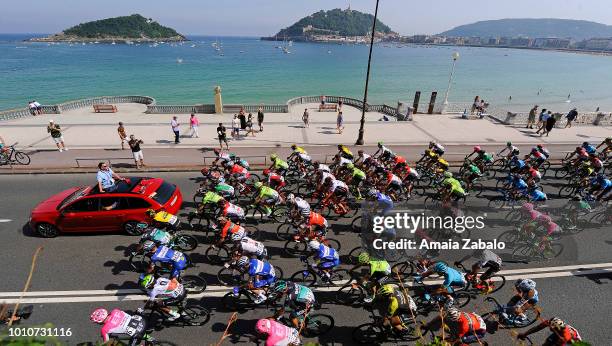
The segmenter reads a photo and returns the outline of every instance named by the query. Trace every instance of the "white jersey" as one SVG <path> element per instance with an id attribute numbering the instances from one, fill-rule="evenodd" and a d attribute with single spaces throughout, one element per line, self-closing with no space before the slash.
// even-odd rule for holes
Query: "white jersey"
<path id="1" fill-rule="evenodd" d="M 329 189 L 328 191 L 330 192 L 334 192 L 339 187 L 345 190 L 348 190 L 348 186 L 342 181 L 338 180 L 333 180 L 332 184 Z"/>
<path id="2" fill-rule="evenodd" d="M 170 280 L 166 278 L 161 277 L 156 280 L 154 287 L 148 292 L 149 300 L 153 300 L 157 298 L 165 299 L 172 298 L 176 298 L 180 296 L 184 293 L 184 286 L 175 279 Z"/>
<path id="3" fill-rule="evenodd" d="M 295 204 L 300 213 L 301 214 L 306 216 L 310 214 L 310 204 L 306 201 L 301 198 L 297 197 L 295 197 Z"/>
<path id="4" fill-rule="evenodd" d="M 350 163 L 352 163 L 352 161 L 343 157 L 340 157 L 339 164 L 341 166 L 345 166 Z"/>
<path id="5" fill-rule="evenodd" d="M 479 260 L 478 264 L 483 265 L 490 261 L 494 262 L 500 265 L 502 264 L 502 261 L 500 257 L 496 254 L 489 250 L 484 250 L 481 255 L 476 258 Z"/>
<path id="6" fill-rule="evenodd" d="M 335 176 L 332 174 L 328 172 L 323 172 L 322 175 L 322 177 L 320 181 L 320 184 L 323 184 L 327 177 L 331 177 L 333 181 L 334 179 L 335 181 Z"/>
<path id="7" fill-rule="evenodd" d="M 328 165 L 323 164 L 319 164 L 318 171 L 327 172 L 327 173 L 331 172 L 331 171 Z"/>
<path id="8" fill-rule="evenodd" d="M 259 256 L 263 255 L 265 251 L 265 247 L 262 242 L 257 241 L 245 236 L 241 239 L 240 246 L 243 253 L 256 255 Z"/>

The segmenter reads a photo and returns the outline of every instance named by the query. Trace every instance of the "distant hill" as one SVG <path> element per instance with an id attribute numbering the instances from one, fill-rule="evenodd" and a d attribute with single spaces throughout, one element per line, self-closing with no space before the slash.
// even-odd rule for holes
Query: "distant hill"
<path id="1" fill-rule="evenodd" d="M 374 18 L 373 15 L 351 10 L 334 9 L 327 11 L 320 11 L 301 19 L 293 25 L 279 31 L 274 37 L 281 39 L 285 37 L 288 39 L 298 39 L 303 38 L 309 35 L 322 34 L 334 34 L 342 36 L 366 36 L 371 30 Z M 390 33 L 391 29 L 379 20 L 377 20 L 376 31 L 384 33 Z"/>
<path id="2" fill-rule="evenodd" d="M 459 37 L 519 37 L 519 36 L 532 38 L 545 37 L 572 38 L 576 40 L 581 40 L 598 37 L 612 37 L 612 26 L 590 21 L 546 18 L 544 19 L 508 19 L 481 21 L 476 23 L 459 26 L 439 34 L 444 36 Z"/>
<path id="3" fill-rule="evenodd" d="M 172 41 L 178 41 L 185 40 L 185 37 L 177 32 L 173 29 L 161 25 L 151 19 L 148 19 L 139 14 L 134 14 L 129 16 L 124 16 L 93 21 L 80 24 L 65 30 L 61 33 L 40 39 L 32 39 L 38 41 L 89 41 L 93 40 L 104 41 L 124 40 L 145 41 L 163 40 Z"/>

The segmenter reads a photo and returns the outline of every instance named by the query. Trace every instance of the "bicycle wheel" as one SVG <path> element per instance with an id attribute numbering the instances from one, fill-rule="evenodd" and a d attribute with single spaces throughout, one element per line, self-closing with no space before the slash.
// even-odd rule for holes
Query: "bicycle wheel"
<path id="1" fill-rule="evenodd" d="M 253 226 L 243 226 L 246 232 L 246 236 L 247 236 L 252 239 L 256 240 L 260 240 L 261 234 L 261 233 L 257 227 Z"/>
<path id="2" fill-rule="evenodd" d="M 261 207 L 259 206 L 258 206 L 249 205 L 244 208 L 246 218 L 255 221 L 256 223 L 263 222 L 265 213 Z"/>
<path id="3" fill-rule="evenodd" d="M 336 293 L 335 297 L 335 301 L 340 304 L 345 305 L 359 306 L 362 302 L 365 293 L 362 287 L 358 285 L 355 289 L 352 284 L 348 283 L 340 288 Z"/>
<path id="4" fill-rule="evenodd" d="M 531 259 L 531 262 L 534 258 L 539 257 L 531 244 L 521 244 L 523 245 L 519 245 L 512 251 L 511 256 L 512 260 L 517 261 L 522 261 L 528 263 Z"/>
<path id="5" fill-rule="evenodd" d="M 506 231 L 501 234 L 498 238 L 499 242 L 504 242 L 507 246 L 511 246 L 515 244 L 519 238 L 517 230 L 512 230 L 510 231 Z"/>
<path id="6" fill-rule="evenodd" d="M 384 342 L 385 338 L 385 332 L 382 327 L 377 325 L 373 323 L 367 323 L 359 326 L 354 329 L 352 333 L 352 340 L 358 344 L 369 345 L 375 345 Z"/>
<path id="7" fill-rule="evenodd" d="M 544 249 L 541 253 L 542 258 L 546 260 L 549 260 L 557 257 L 562 253 L 564 248 L 563 244 L 559 243 L 551 243 L 549 248 Z"/>
<path id="8" fill-rule="evenodd" d="M 315 272 L 311 270 L 302 270 L 295 273 L 290 277 L 290 281 L 306 286 L 310 287 L 315 285 L 317 281 L 317 276 Z"/>
<path id="9" fill-rule="evenodd" d="M 509 320 L 512 327 L 517 328 L 523 328 L 531 325 L 537 321 L 538 321 L 540 317 L 540 313 L 539 309 L 535 308 L 530 309 L 526 310 L 528 311 L 524 311 L 524 316 L 525 314 L 526 318 L 518 319 L 518 316 L 514 316 Z"/>
<path id="10" fill-rule="evenodd" d="M 566 185 L 559 189 L 559 190 L 558 194 L 560 198 L 567 198 L 572 196 L 575 194 L 576 190 L 575 186 L 570 185 Z"/>
<path id="11" fill-rule="evenodd" d="M 185 324 L 193 326 L 201 326 L 207 323 L 210 319 L 210 311 L 202 306 L 194 305 L 190 305 L 192 306 L 185 307 L 182 312 L 182 320 Z"/>
<path id="12" fill-rule="evenodd" d="M 488 207 L 494 209 L 501 209 L 505 206 L 507 202 L 505 198 L 500 196 L 499 196 L 491 199 L 488 204 Z"/>
<path id="13" fill-rule="evenodd" d="M 144 255 L 144 254 L 139 253 L 137 254 L 132 254 L 129 258 L 129 262 L 131 267 L 135 272 L 142 273 L 150 266 L 151 262 L 150 258 Z"/>
<path id="14" fill-rule="evenodd" d="M 186 290 L 190 293 L 200 293 L 204 291 L 206 289 L 207 285 L 206 280 L 198 276 L 192 275 L 181 276 L 181 282 Z"/>
<path id="15" fill-rule="evenodd" d="M 210 246 L 205 253 L 205 257 L 210 264 L 217 265 L 226 262 L 230 260 L 230 254 L 228 249 L 224 246 L 219 247 L 215 246 Z"/>
<path id="16" fill-rule="evenodd" d="M 560 179 L 562 179 L 566 177 L 570 174 L 569 167 L 567 166 L 563 166 L 555 171 L 555 178 Z"/>
<path id="17" fill-rule="evenodd" d="M 184 251 L 190 251 L 194 250 L 197 247 L 198 243 L 194 236 L 181 234 L 177 235 L 174 239 L 174 244 L 179 250 Z"/>
<path id="18" fill-rule="evenodd" d="M 202 201 L 205 193 L 197 192 L 193 195 L 193 201 L 196 206 L 200 204 Z"/>
<path id="19" fill-rule="evenodd" d="M 459 291 L 461 292 L 456 292 L 454 295 L 454 300 L 453 307 L 460 308 L 464 307 L 465 306 L 470 302 L 471 298 L 470 294 L 469 293 L 464 291 Z"/>
<path id="20" fill-rule="evenodd" d="M 295 227 L 290 223 L 286 222 L 281 224 L 277 227 L 276 236 L 277 240 L 289 240 L 295 232 Z"/>
<path id="21" fill-rule="evenodd" d="M 341 249 L 341 245 L 339 241 L 335 239 L 329 238 L 327 238 L 322 242 L 326 245 L 338 251 Z"/>
<path id="22" fill-rule="evenodd" d="M 551 165 L 549 161 L 545 161 L 542 165 L 541 164 L 539 170 L 541 171 L 542 175 L 542 177 L 544 177 L 548 171 L 550 169 Z"/>
<path id="23" fill-rule="evenodd" d="M 329 286 L 338 286 L 346 284 L 351 279 L 351 275 L 348 269 L 336 269 L 332 271 L 329 279 L 323 279 L 321 280 L 324 285 Z"/>
<path id="24" fill-rule="evenodd" d="M 306 319 L 302 332 L 305 337 L 314 337 L 322 335 L 328 333 L 334 326 L 334 320 L 331 316 L 324 314 L 310 314 Z"/>
<path id="25" fill-rule="evenodd" d="M 496 274 L 491 276 L 491 278 L 487 280 L 488 289 L 488 293 L 486 294 L 491 294 L 496 292 L 500 290 L 500 289 L 505 286 L 506 280 L 505 276 Z"/>
<path id="26" fill-rule="evenodd" d="M 284 252 L 288 255 L 292 257 L 298 257 L 303 254 L 307 251 L 307 244 L 304 242 L 299 242 L 293 239 L 290 239 L 285 243 L 284 248 Z"/>
<path id="27" fill-rule="evenodd" d="M 391 269 L 392 273 L 396 273 L 400 275 L 400 277 L 404 279 L 414 274 L 414 266 L 411 262 L 407 261 L 404 262 L 401 262 L 394 265 Z"/>
<path id="28" fill-rule="evenodd" d="M 18 151 L 16 151 L 14 157 L 16 162 L 22 165 L 29 165 L 31 161 L 30 157 L 26 153 Z"/>
<path id="29" fill-rule="evenodd" d="M 282 279 L 284 278 L 284 274 L 283 270 L 279 267 L 277 266 L 273 266 L 275 271 L 275 277 L 278 279 Z"/>
<path id="30" fill-rule="evenodd" d="M 270 216 L 269 217 L 272 221 L 277 222 L 285 222 L 284 218 L 286 218 L 288 214 L 288 209 L 287 207 L 282 205 L 277 205 L 279 206 L 274 207 Z"/>
<path id="31" fill-rule="evenodd" d="M 253 307 L 253 303 L 251 299 L 246 295 L 242 292 L 239 292 L 237 296 L 233 292 L 229 292 L 222 297 L 222 304 L 227 310 L 231 311 L 235 311 L 242 312 L 247 310 Z"/>
<path id="32" fill-rule="evenodd" d="M 507 215 L 505 216 L 505 220 L 511 222 L 517 222 L 521 220 L 522 218 L 522 213 L 520 209 L 514 209 L 510 211 L 509 211 Z"/>
<path id="33" fill-rule="evenodd" d="M 353 248 L 349 253 L 347 259 L 347 264 L 356 265 L 358 262 L 358 255 L 366 250 L 362 247 L 360 245 L 359 247 Z"/>
<path id="34" fill-rule="evenodd" d="M 218 271 L 217 277 L 218 281 L 223 285 L 233 287 L 241 285 L 248 281 L 248 276 L 246 273 L 240 272 L 234 269 L 230 268 L 225 268 L 225 267 Z"/>
<path id="35" fill-rule="evenodd" d="M 471 190 L 472 190 L 473 196 L 480 197 L 485 189 L 482 183 L 477 183 L 479 182 L 475 183 L 474 183 Z"/>
<path id="36" fill-rule="evenodd" d="M 361 233 L 361 232 L 363 228 L 362 223 L 363 218 L 360 214 L 360 216 L 355 217 L 352 221 L 350 226 L 352 231 L 356 233 Z"/>

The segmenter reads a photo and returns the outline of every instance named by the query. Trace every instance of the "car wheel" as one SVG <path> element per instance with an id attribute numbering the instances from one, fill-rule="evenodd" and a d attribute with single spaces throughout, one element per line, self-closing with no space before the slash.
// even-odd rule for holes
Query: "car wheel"
<path id="1" fill-rule="evenodd" d="M 134 221 L 127 221 L 123 226 L 125 233 L 126 233 L 131 236 L 138 236 L 142 235 L 142 228 L 137 227 L 138 222 Z"/>
<path id="2" fill-rule="evenodd" d="M 53 238 L 59 235 L 59 231 L 56 226 L 53 225 L 48 223 L 41 223 L 36 226 L 36 231 L 39 236 L 46 238 Z"/>

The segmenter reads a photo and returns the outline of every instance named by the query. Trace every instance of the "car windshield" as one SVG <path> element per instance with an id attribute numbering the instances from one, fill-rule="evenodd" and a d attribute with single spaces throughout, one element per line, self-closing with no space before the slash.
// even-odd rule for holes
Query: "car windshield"
<path id="1" fill-rule="evenodd" d="M 84 196 L 85 194 L 85 190 L 89 187 L 82 187 L 71 194 L 67 197 L 58 205 L 57 210 L 61 209 L 70 203 Z"/>
<path id="2" fill-rule="evenodd" d="M 165 204 L 171 197 L 175 191 L 177 187 L 167 182 L 163 182 L 152 197 L 153 199 L 162 205 L 166 205 Z"/>

